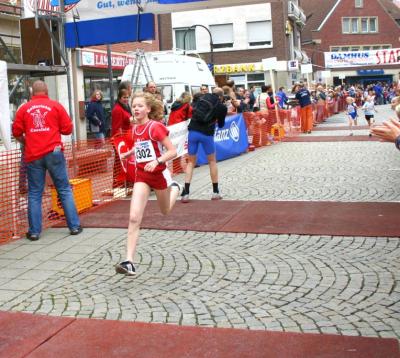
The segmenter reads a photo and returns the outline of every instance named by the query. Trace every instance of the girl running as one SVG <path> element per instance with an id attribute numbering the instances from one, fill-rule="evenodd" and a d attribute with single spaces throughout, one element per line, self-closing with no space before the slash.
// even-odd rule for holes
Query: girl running
<path id="1" fill-rule="evenodd" d="M 349 97 L 346 98 L 347 106 L 347 113 L 349 122 L 350 136 L 353 136 L 353 129 L 352 131 L 353 125 L 357 125 L 357 107 L 354 102 L 355 102 L 355 99 L 354 98 L 349 96 Z"/>
<path id="2" fill-rule="evenodd" d="M 363 109 L 365 114 L 365 118 L 368 124 L 369 128 L 370 130 L 371 128 L 371 127 L 374 122 L 374 113 L 377 112 L 375 108 L 374 99 L 372 96 L 367 96 L 366 100 L 362 108 Z M 369 134 L 370 138 L 372 136 L 371 131 Z"/>
<path id="3" fill-rule="evenodd" d="M 159 101 L 150 93 L 138 93 L 134 95 L 132 102 L 132 111 L 137 123 L 128 133 L 127 138 L 128 145 L 133 148 L 122 155 L 124 158 L 134 153 L 136 161 L 136 175 L 131 202 L 127 240 L 127 247 L 126 260 L 116 265 L 115 269 L 117 273 L 132 276 L 136 274 L 136 270 L 133 261 L 138 240 L 140 227 L 144 212 L 151 190 L 154 190 L 161 213 L 165 215 L 169 213 L 173 207 L 181 189 L 180 185 L 171 179 L 171 175 L 166 166 L 166 162 L 176 157 L 176 150 L 168 137 L 169 131 L 163 124 L 159 122 L 163 117 L 163 104 Z M 164 146 L 165 152 L 161 151 Z"/>

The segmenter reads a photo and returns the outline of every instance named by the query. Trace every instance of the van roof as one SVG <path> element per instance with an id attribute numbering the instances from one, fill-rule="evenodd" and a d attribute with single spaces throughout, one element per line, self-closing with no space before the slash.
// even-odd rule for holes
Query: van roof
<path id="1" fill-rule="evenodd" d="M 199 85 L 204 84 L 211 86 L 215 86 L 215 81 L 206 63 L 200 58 L 185 55 L 170 51 L 162 51 L 160 52 L 149 52 L 145 54 L 154 82 L 158 85 L 176 83 L 182 83 L 195 84 Z M 133 64 L 125 67 L 122 77 L 123 81 L 128 80 L 132 80 L 132 74 L 134 66 Z M 142 70 L 148 70 L 144 62 L 139 77 L 138 85 L 145 85 L 147 81 Z"/>

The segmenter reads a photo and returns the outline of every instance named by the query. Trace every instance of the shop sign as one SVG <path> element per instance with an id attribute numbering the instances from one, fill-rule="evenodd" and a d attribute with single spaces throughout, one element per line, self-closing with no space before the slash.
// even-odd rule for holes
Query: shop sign
<path id="1" fill-rule="evenodd" d="M 251 72 L 262 71 L 262 64 L 260 63 L 245 63 L 243 64 L 232 64 L 218 65 L 214 65 L 214 74 L 239 73 L 244 73 Z"/>
<path id="2" fill-rule="evenodd" d="M 298 71 L 299 69 L 299 64 L 298 60 L 292 60 L 288 61 L 288 70 L 291 71 Z"/>
<path id="3" fill-rule="evenodd" d="M 370 70 L 359 70 L 357 71 L 357 75 L 361 76 L 376 75 L 384 75 L 384 70 L 379 69 L 377 70 L 374 69 Z"/>
<path id="4" fill-rule="evenodd" d="M 101 51 L 89 50 L 80 50 L 80 57 L 79 66 L 83 67 L 102 68 L 108 68 L 108 60 L 107 53 Z M 120 70 L 124 69 L 126 65 L 130 64 L 134 64 L 135 59 L 134 57 L 122 54 L 111 54 L 112 69 L 116 70 Z"/>
<path id="5" fill-rule="evenodd" d="M 393 49 L 384 49 L 368 51 L 359 51 L 337 52 L 324 52 L 325 62 L 325 68 L 339 68 L 350 67 L 365 66 L 388 65 L 400 65 L 400 48 Z"/>

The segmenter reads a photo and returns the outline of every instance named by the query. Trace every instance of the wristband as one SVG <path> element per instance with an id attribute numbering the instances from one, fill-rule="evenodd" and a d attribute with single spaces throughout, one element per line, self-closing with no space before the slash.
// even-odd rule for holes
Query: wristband
<path id="1" fill-rule="evenodd" d="M 156 160 L 159 165 L 163 164 L 163 161 L 161 160 L 158 159 L 160 158 L 156 158 Z"/>

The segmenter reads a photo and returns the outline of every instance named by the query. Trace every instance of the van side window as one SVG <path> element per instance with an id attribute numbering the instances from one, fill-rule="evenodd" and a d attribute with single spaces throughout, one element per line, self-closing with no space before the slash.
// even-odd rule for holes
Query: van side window
<path id="1" fill-rule="evenodd" d="M 192 86 L 191 89 L 192 94 L 194 94 L 200 92 L 200 88 L 202 87 L 198 86 Z"/>
<path id="2" fill-rule="evenodd" d="M 173 90 L 171 85 L 162 85 L 161 87 L 163 99 L 168 103 L 172 103 L 173 101 Z"/>

